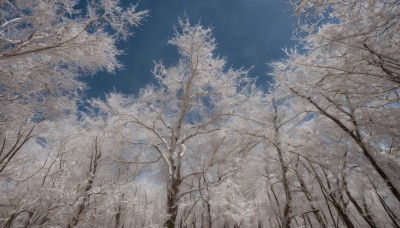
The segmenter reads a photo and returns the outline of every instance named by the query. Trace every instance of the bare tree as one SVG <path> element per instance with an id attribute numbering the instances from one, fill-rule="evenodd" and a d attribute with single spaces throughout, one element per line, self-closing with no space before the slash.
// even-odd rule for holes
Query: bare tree
<path id="1" fill-rule="evenodd" d="M 306 24 L 304 28 L 310 33 L 303 40 L 309 51 L 304 54 L 291 52 L 287 61 L 276 63 L 274 74 L 283 93 L 287 93 L 303 100 L 298 102 L 332 122 L 332 126 L 347 134 L 359 148 L 364 157 L 375 171 L 384 181 L 393 196 L 400 202 L 400 187 L 399 164 L 391 158 L 393 151 L 397 146 L 399 136 L 398 127 L 399 110 L 396 105 L 399 100 L 398 92 L 399 84 L 399 68 L 398 55 L 400 48 L 397 24 L 400 9 L 397 1 L 377 1 L 373 0 L 363 1 L 353 0 L 349 2 L 323 1 L 294 1 L 298 13 L 314 10 L 321 16 L 331 7 L 332 11 L 331 16 L 339 21 L 324 24 L 317 30 L 311 25 Z M 381 146 L 387 144 L 385 138 L 391 138 L 390 146 Z"/>
<path id="2" fill-rule="evenodd" d="M 118 1 L 88 1 L 86 5 L 79 5 L 85 9 L 79 10 L 77 1 L 55 1 L 31 0 L 11 1 L 5 0 L 0 2 L 0 106 L 0 140 L 2 145 L 1 166 L 0 170 L 2 171 L 23 145 L 36 134 L 35 127 L 44 119 L 49 118 L 53 120 L 69 112 L 76 112 L 75 103 L 85 86 L 77 77 L 90 73 L 94 73 L 100 70 L 105 70 L 112 72 L 121 66 L 118 62 L 116 57 L 123 53 L 115 47 L 118 40 L 125 39 L 131 34 L 130 27 L 137 26 L 142 18 L 146 15 L 146 11 L 136 12 L 135 6 L 125 10 L 120 6 Z"/>
<path id="3" fill-rule="evenodd" d="M 99 106 L 104 107 L 106 112 L 113 113 L 118 116 L 128 129 L 136 129 L 146 134 L 146 138 L 139 139 L 140 143 L 147 145 L 160 156 L 165 165 L 164 172 L 168 180 L 166 189 L 167 193 L 167 215 L 165 227 L 174 227 L 179 207 L 179 200 L 185 195 L 206 188 L 203 186 L 185 191 L 181 187 L 184 180 L 190 176 L 202 174 L 205 170 L 195 170 L 191 173 L 185 170 L 190 168 L 187 164 L 191 162 L 191 158 L 194 154 L 188 150 L 194 150 L 190 145 L 200 136 L 220 131 L 223 135 L 221 122 L 235 105 L 240 103 L 239 86 L 249 81 L 246 77 L 246 71 L 224 70 L 225 61 L 214 56 L 215 42 L 211 35 L 211 30 L 197 25 L 191 26 L 187 20 L 180 22 L 175 38 L 169 41 L 170 44 L 177 46 L 180 54 L 180 59 L 177 65 L 168 68 L 160 63 L 156 64 L 153 72 L 158 82 L 158 86 L 150 86 L 140 91 L 139 97 L 132 99 L 124 98 L 118 95 L 111 95 L 105 105 L 99 102 Z M 206 151 L 198 151 L 201 160 Z"/>

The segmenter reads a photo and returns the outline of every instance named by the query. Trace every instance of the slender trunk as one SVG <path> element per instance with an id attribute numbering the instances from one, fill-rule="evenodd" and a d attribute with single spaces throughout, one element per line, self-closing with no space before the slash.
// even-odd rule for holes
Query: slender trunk
<path id="1" fill-rule="evenodd" d="M 211 228 L 212 224 L 211 208 L 211 205 L 207 199 L 206 203 L 207 213 L 207 222 L 208 228 Z"/>
<path id="2" fill-rule="evenodd" d="M 283 155 L 279 145 L 278 146 L 277 144 L 276 149 L 278 153 L 280 163 L 282 175 L 282 183 L 286 198 L 286 201 L 284 206 L 283 215 L 282 220 L 283 218 L 282 224 L 284 228 L 290 228 L 291 220 L 290 214 L 291 212 L 291 202 L 292 198 L 291 194 L 287 177 L 287 173 L 288 169 L 283 158 Z"/>
<path id="3" fill-rule="evenodd" d="M 279 202 L 277 198 L 274 190 L 272 185 L 271 184 L 270 189 L 274 197 L 277 207 L 277 211 L 280 211 L 280 207 Z M 272 204 L 273 203 L 269 192 L 267 189 L 266 193 L 267 191 L 267 196 L 269 200 L 270 204 Z M 269 219 L 270 227 L 276 227 L 272 225 L 272 222 L 270 218 Z M 276 217 L 275 215 L 275 219 L 277 219 L 277 215 Z M 279 219 L 278 222 L 279 227 L 280 227 L 279 223 Z M 276 215 L 276 211 L 275 214 Z M 268 183 L 267 184 L 268 186 Z"/>
<path id="4" fill-rule="evenodd" d="M 68 228 L 75 227 L 78 223 L 81 216 L 84 212 L 85 211 L 90 198 L 90 191 L 92 190 L 94 181 L 96 175 L 98 162 L 101 156 L 101 152 L 98 147 L 98 141 L 100 133 L 96 137 L 94 141 L 94 149 L 92 154 L 90 166 L 89 171 L 89 176 L 83 192 L 81 196 L 78 197 L 78 205 L 74 215 L 70 220 L 69 225 L 68 223 Z"/>
<path id="5" fill-rule="evenodd" d="M 196 214 L 194 211 L 192 223 L 192 227 L 196 228 L 194 227 L 196 227 Z"/>
<path id="6" fill-rule="evenodd" d="M 300 185 L 302 188 L 304 194 L 310 203 L 310 206 L 312 210 L 314 215 L 322 228 L 326 228 L 326 226 L 320 214 L 319 215 L 319 210 L 315 208 L 314 203 L 315 201 L 312 199 L 311 194 L 306 185 L 304 181 L 301 177 L 297 170 L 296 171 L 296 172 Z M 310 223 L 310 227 L 311 225 L 311 221 L 309 221 Z"/>
<path id="7" fill-rule="evenodd" d="M 177 215 L 178 210 L 177 197 L 178 191 L 180 184 L 180 179 L 178 180 L 174 178 L 170 181 L 167 198 L 167 212 L 169 217 L 165 223 L 165 227 L 172 228 L 175 226 L 175 222 Z"/>
<path id="8" fill-rule="evenodd" d="M 273 98 L 272 102 L 274 109 L 274 116 L 273 121 L 275 133 L 275 137 L 274 138 L 275 142 L 273 144 L 277 151 L 281 170 L 282 176 L 282 182 L 286 200 L 283 211 L 282 222 L 282 227 L 286 228 L 290 228 L 291 221 L 291 217 L 290 214 L 292 209 L 291 206 L 292 197 L 287 176 L 288 168 L 288 166 L 284 160 L 283 156 L 283 151 L 281 145 L 279 136 L 278 115 L 278 108 L 276 103 L 274 99 Z"/>
<path id="9" fill-rule="evenodd" d="M 68 228 L 70 228 L 74 227 L 78 224 L 80 217 L 84 212 L 86 208 L 87 203 L 89 200 L 89 192 L 92 188 L 94 179 L 94 176 L 91 176 L 88 181 L 84 191 L 82 194 L 83 194 L 83 196 L 78 205 L 77 208 L 75 215 L 70 219 L 70 224 L 69 222 Z"/>
<path id="10" fill-rule="evenodd" d="M 120 204 L 117 209 L 116 216 L 115 214 L 116 223 L 115 227 L 118 228 L 121 223 L 121 220 L 122 208 Z"/>
<path id="11" fill-rule="evenodd" d="M 355 228 L 354 224 L 351 221 L 351 220 L 346 213 L 342 208 L 337 202 L 334 202 L 334 205 L 340 217 L 344 223 L 346 227 L 351 228 Z"/>
<path id="12" fill-rule="evenodd" d="M 180 172 L 180 165 L 174 166 L 173 160 L 171 158 L 171 163 L 174 167 L 173 171 L 173 175 L 172 175 L 167 187 L 167 208 L 168 218 L 165 223 L 164 226 L 168 228 L 174 228 L 179 207 L 178 203 L 179 197 L 178 195 L 180 186 L 182 182 Z"/>
<path id="13" fill-rule="evenodd" d="M 364 213 L 361 207 L 354 198 L 351 194 L 349 190 L 348 189 L 346 182 L 345 184 L 345 188 L 346 194 L 358 212 L 360 216 L 364 219 L 371 228 L 377 228 L 376 224 L 375 224 L 373 219 L 371 215 L 368 213 Z"/>
<path id="14" fill-rule="evenodd" d="M 331 185 L 327 174 L 323 167 L 321 167 L 322 170 L 324 174 L 327 184 L 328 190 L 325 189 L 326 194 L 330 197 L 331 200 L 330 200 L 336 209 L 337 212 L 346 227 L 351 228 L 356 228 L 347 214 L 345 210 L 346 209 L 342 207 L 340 203 L 340 197 L 339 199 L 339 203 L 336 199 L 336 195 L 334 191 L 332 191 Z M 338 194 L 341 196 L 344 194 Z"/>
<path id="15" fill-rule="evenodd" d="M 363 194 L 363 206 L 365 213 L 367 217 L 370 221 L 374 221 L 372 216 L 368 208 L 367 203 Z"/>
<path id="16" fill-rule="evenodd" d="M 392 222 L 392 226 L 396 228 L 400 228 L 400 225 L 396 222 L 399 221 L 400 221 L 400 220 L 394 213 L 386 203 L 385 201 L 377 189 L 375 185 L 373 185 L 375 192 L 376 193 L 378 197 L 380 202 L 387 213 L 389 217 Z"/>
<path id="17" fill-rule="evenodd" d="M 299 221 L 298 223 L 296 216 L 294 219 L 294 220 L 296 224 L 297 227 L 300 227 Z"/>
<path id="18" fill-rule="evenodd" d="M 396 188 L 396 185 L 394 184 L 386 173 L 378 163 L 367 148 L 367 147 L 360 137 L 360 135 L 357 126 L 353 126 L 356 128 L 356 133 L 350 129 L 338 119 L 329 113 L 324 109 L 320 106 L 312 99 L 303 95 L 292 89 L 290 90 L 298 96 L 308 100 L 316 109 L 318 109 L 321 114 L 325 116 L 331 120 L 340 128 L 350 136 L 356 143 L 361 149 L 363 154 L 367 159 L 374 169 L 381 177 L 385 182 L 391 192 L 400 203 L 400 190 Z"/>
<path id="19" fill-rule="evenodd" d="M 318 183 L 321 190 L 321 192 L 325 200 L 325 203 L 327 207 L 330 217 L 335 228 L 338 228 L 338 226 L 334 218 L 328 198 L 326 194 L 325 193 L 326 191 L 321 179 L 320 178 L 318 175 L 318 174 L 312 165 L 310 161 L 308 161 L 309 164 L 312 170 L 309 169 L 306 165 L 302 163 L 303 167 L 305 167 L 309 173 L 313 174 L 313 175 L 316 179 Z"/>
<path id="20" fill-rule="evenodd" d="M 181 146 L 178 142 L 181 137 L 181 131 L 187 111 L 189 107 L 190 101 L 190 89 L 193 81 L 196 75 L 196 69 L 193 69 L 191 74 L 186 85 L 181 88 L 183 89 L 182 106 L 178 118 L 171 133 L 171 139 L 168 151 L 169 159 L 170 179 L 167 186 L 167 211 L 168 217 L 164 224 L 165 227 L 170 228 L 174 228 L 178 211 L 179 189 L 182 182 L 180 170 L 181 170 L 181 160 L 180 158 L 181 154 L 176 151 Z"/>
<path id="21" fill-rule="evenodd" d="M 307 220 L 310 226 L 310 228 L 313 228 L 313 226 L 310 218 L 307 214 Z M 305 224 L 306 227 L 306 221 L 304 222 Z"/>

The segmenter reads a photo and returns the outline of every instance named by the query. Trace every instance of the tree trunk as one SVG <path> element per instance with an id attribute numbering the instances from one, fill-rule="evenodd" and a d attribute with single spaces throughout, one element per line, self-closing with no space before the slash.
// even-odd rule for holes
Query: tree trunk
<path id="1" fill-rule="evenodd" d="M 290 214 L 291 212 L 291 202 L 292 198 L 291 194 L 287 177 L 287 171 L 288 169 L 283 158 L 283 155 L 279 145 L 278 146 L 277 144 L 276 149 L 278 153 L 280 163 L 282 175 L 282 180 L 283 188 L 285 193 L 286 201 L 284 207 L 282 220 L 282 226 L 285 228 L 290 228 L 291 220 Z"/>
<path id="2" fill-rule="evenodd" d="M 372 217 L 369 213 L 363 212 L 362 208 L 361 207 L 354 198 L 351 194 L 348 188 L 346 182 L 345 184 L 345 190 L 346 194 L 356 209 L 359 214 L 366 222 L 371 228 L 377 228 L 377 226 L 374 222 L 373 218 Z"/>
<path id="3" fill-rule="evenodd" d="M 211 205 L 207 199 L 206 203 L 207 209 L 207 220 L 208 228 L 211 228 L 212 226 L 212 222 L 211 209 Z"/>
<path id="4" fill-rule="evenodd" d="M 283 149 L 282 151 L 279 135 L 279 127 L 277 121 L 278 115 L 278 111 L 277 106 L 275 102 L 275 100 L 272 100 L 274 108 L 274 117 L 273 121 L 274 125 L 275 135 L 274 139 L 275 141 L 273 144 L 278 154 L 279 160 L 282 176 L 282 181 L 283 187 L 285 194 L 286 200 L 283 211 L 282 222 L 282 227 L 286 228 L 290 228 L 291 220 L 291 215 L 290 217 L 291 209 L 291 205 L 292 197 L 287 176 L 288 166 L 284 160 L 283 155 Z"/>
<path id="5" fill-rule="evenodd" d="M 340 128 L 350 136 L 360 148 L 362 152 L 369 162 L 374 169 L 385 182 L 389 189 L 396 199 L 400 202 L 400 191 L 393 182 L 389 176 L 382 168 L 367 148 L 368 148 L 360 137 L 361 135 L 359 132 L 357 125 L 353 126 L 356 128 L 356 133 L 350 129 L 337 118 L 332 115 L 320 106 L 312 99 L 301 94 L 291 88 L 291 91 L 296 95 L 309 101 L 315 108 L 319 110 L 320 113 L 331 120 Z M 354 122 L 354 118 L 352 121 Z"/>
<path id="6" fill-rule="evenodd" d="M 296 169 L 296 174 L 298 178 L 300 184 L 302 188 L 303 192 L 310 203 L 310 206 L 312 210 L 314 215 L 318 221 L 321 228 L 326 228 L 326 226 L 323 220 L 323 219 L 319 213 L 319 209 L 315 208 L 314 204 L 315 202 L 312 198 L 312 196 L 306 185 L 304 181 L 301 177 L 297 170 Z M 311 225 L 311 220 L 310 222 L 310 227 Z"/>
<path id="7" fill-rule="evenodd" d="M 179 197 L 178 195 L 180 186 L 182 182 L 180 174 L 180 166 L 176 167 L 177 166 L 172 166 L 175 167 L 175 170 L 173 170 L 173 175 L 172 175 L 167 187 L 167 208 L 168 218 L 164 224 L 165 227 L 170 228 L 174 228 L 179 207 L 178 203 Z"/>
<path id="8" fill-rule="evenodd" d="M 89 175 L 88 179 L 81 196 L 78 197 L 78 205 L 74 215 L 70 220 L 69 225 L 68 223 L 68 228 L 73 227 L 75 227 L 79 222 L 79 220 L 81 216 L 85 211 L 90 198 L 90 191 L 92 190 L 94 181 L 96 175 L 98 162 L 101 157 L 101 152 L 98 147 L 98 143 L 99 135 L 97 135 L 94 141 L 94 149 L 92 153 L 91 161 L 90 162 Z"/>

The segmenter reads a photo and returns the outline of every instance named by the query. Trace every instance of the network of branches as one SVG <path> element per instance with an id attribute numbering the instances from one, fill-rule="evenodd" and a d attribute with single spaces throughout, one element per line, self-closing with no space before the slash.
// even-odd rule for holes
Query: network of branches
<path id="1" fill-rule="evenodd" d="M 0 0 L 0 227 L 11 227 L 248 227 L 324 227 L 400 227 L 400 1 L 393 0 L 290 0 L 294 16 L 298 18 L 298 44 L 301 49 L 286 49 L 286 58 L 271 64 L 273 82 L 267 91 L 260 89 L 245 69 L 228 68 L 226 60 L 215 55 L 217 46 L 210 29 L 190 22 L 187 18 L 179 19 L 175 35 L 168 43 L 179 51 L 179 60 L 171 66 L 156 61 L 153 71 L 154 83 L 142 88 L 136 96 L 129 96 L 115 92 L 107 94 L 105 99 L 90 98 L 85 109 L 78 108 L 86 88 L 80 77 L 102 71 L 113 72 L 123 65 L 117 60 L 122 51 L 115 46 L 132 35 L 132 31 L 148 13 L 133 6 L 125 9 L 118 0 L 65 1 L 61 0 Z"/>

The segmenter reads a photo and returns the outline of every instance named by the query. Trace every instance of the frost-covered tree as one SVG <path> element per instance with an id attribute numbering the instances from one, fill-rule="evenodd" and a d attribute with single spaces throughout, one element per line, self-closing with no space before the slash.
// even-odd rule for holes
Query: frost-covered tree
<path id="1" fill-rule="evenodd" d="M 13 1 L 0 1 L 0 102 L 1 106 L 0 117 L 0 183 L 3 194 L 1 200 L 1 224 L 6 227 L 19 226 L 69 225 L 74 226 L 85 220 L 90 215 L 88 205 L 94 206 L 94 189 L 98 186 L 94 178 L 98 175 L 98 161 L 101 157 L 99 140 L 105 141 L 101 130 L 88 131 L 88 127 L 76 121 L 77 116 L 70 114 L 76 112 L 76 103 L 85 87 L 78 77 L 104 70 L 111 72 L 120 67 L 116 57 L 122 52 L 115 47 L 117 42 L 130 36 L 131 26 L 137 26 L 142 18 L 146 15 L 145 11 L 136 12 L 135 6 L 125 9 L 120 6 L 118 1 L 44 1 L 40 0 L 28 1 L 23 0 Z M 107 202 L 112 202 L 110 197 Z"/>
<path id="2" fill-rule="evenodd" d="M 0 139 L 1 143 L 0 168 L 0 173 L 23 144 L 27 142 L 35 133 L 36 126 L 44 119 L 48 118 L 55 119 L 67 112 L 75 112 L 75 103 L 85 86 L 77 77 L 87 74 L 92 74 L 100 70 L 105 70 L 112 72 L 121 66 L 116 57 L 122 52 L 116 48 L 116 42 L 129 36 L 131 26 L 137 26 L 142 18 L 146 15 L 145 11 L 136 12 L 135 7 L 125 9 L 119 6 L 119 1 L 110 0 L 100 1 L 88 1 L 82 4 L 78 1 L 63 1 L 23 0 L 13 1 L 5 0 L 0 2 L 0 107 Z"/>
<path id="3" fill-rule="evenodd" d="M 388 184 L 388 189 L 395 198 L 400 202 L 400 182 L 398 158 L 399 122 L 398 96 L 399 82 L 399 32 L 398 24 L 400 8 L 396 1 L 377 1 L 373 0 L 363 1 L 354 0 L 349 2 L 309 1 L 305 0 L 296 2 L 298 12 L 316 9 L 320 16 L 328 15 L 333 21 L 324 24 L 317 29 L 311 26 L 305 26 L 309 33 L 304 39 L 305 45 L 308 51 L 304 54 L 299 54 L 295 52 L 289 53 L 289 60 L 275 64 L 275 75 L 279 86 L 286 92 L 301 99 L 305 106 L 310 108 L 331 121 L 332 127 L 345 133 L 359 148 L 360 152 L 376 172 Z"/>
<path id="4" fill-rule="evenodd" d="M 216 44 L 209 29 L 180 20 L 174 37 L 168 42 L 178 48 L 179 61 L 170 67 L 156 61 L 153 72 L 156 82 L 141 89 L 136 97 L 111 92 L 104 100 L 92 99 L 89 106 L 77 116 L 74 110 L 77 95 L 84 86 L 77 79 L 78 75 L 117 68 L 115 41 L 127 37 L 129 25 L 136 25 L 145 13 L 118 7 L 118 1 L 88 1 L 84 7 L 76 1 L 21 1 L 1 1 L 0 34 L 1 111 L 0 172 L 0 226 L 9 227 L 43 226 L 56 227 L 217 227 L 400 227 L 399 102 L 399 3 L 394 0 L 352 0 L 346 1 L 312 0 L 291 0 L 301 24 L 303 52 L 288 51 L 288 58 L 273 64 L 275 81 L 267 93 L 257 88 L 244 70 L 227 69 L 225 60 L 215 55 Z M 322 20 L 309 20 L 312 15 Z"/>
<path id="5" fill-rule="evenodd" d="M 289 152 L 291 148 L 288 144 L 293 136 L 291 130 L 308 114 L 305 112 L 298 113 L 291 109 L 289 104 L 285 103 L 286 98 L 281 96 L 276 92 L 272 90 L 270 94 L 266 95 L 258 91 L 253 91 L 253 95 L 248 97 L 244 110 L 251 110 L 251 112 L 244 111 L 240 114 L 237 113 L 233 114 L 236 123 L 234 129 L 244 134 L 254 138 L 253 140 L 261 145 L 251 155 L 253 160 L 257 157 L 261 157 L 263 159 L 252 161 L 254 164 L 254 169 L 246 172 L 248 176 L 255 175 L 264 177 L 266 186 L 254 185 L 257 188 L 265 188 L 262 203 L 266 203 L 268 197 L 269 204 L 268 208 L 259 208 L 268 213 L 267 223 L 264 219 L 263 223 L 272 226 L 290 227 L 293 219 L 293 213 L 298 212 L 293 210 L 293 202 L 294 182 L 296 178 L 291 173 L 291 161 L 293 157 Z M 252 189 L 257 193 L 257 189 Z"/>
<path id="6" fill-rule="evenodd" d="M 34 226 L 86 227 L 88 226 L 107 227 L 111 225 L 120 226 L 146 226 L 152 216 L 154 221 L 161 220 L 160 216 L 154 216 L 159 210 L 160 205 L 154 203 L 149 207 L 150 201 L 160 202 L 162 200 L 157 198 L 157 189 L 135 180 L 142 170 L 144 165 L 131 166 L 111 159 L 121 152 L 121 148 L 114 145 L 121 145 L 124 138 L 118 136 L 118 132 L 101 118 L 84 116 L 78 122 L 73 114 L 68 117 L 57 121 L 44 121 L 39 128 L 44 128 L 45 132 L 40 134 L 35 140 L 29 140 L 15 157 L 17 162 L 10 163 L 3 173 L 0 186 L 2 190 L 0 214 L 0 226 L 5 227 L 13 227 L 21 225 Z M 137 217 L 127 216 L 135 213 Z"/>
<path id="7" fill-rule="evenodd" d="M 118 95 L 110 95 L 106 103 L 96 102 L 103 111 L 119 118 L 126 128 L 124 131 L 141 132 L 131 143 L 147 145 L 147 152 L 157 153 L 163 164 L 162 172 L 166 179 L 167 184 L 166 191 L 166 210 L 167 216 L 164 226 L 173 228 L 178 214 L 180 199 L 189 194 L 206 188 L 206 186 L 186 189 L 181 186 L 185 180 L 197 175 L 205 174 L 210 166 L 219 165 L 210 161 L 207 157 L 209 148 L 196 145 L 196 141 L 206 135 L 212 135 L 219 138 L 224 136 L 223 124 L 229 116 L 230 112 L 240 103 L 243 98 L 241 91 L 245 90 L 248 80 L 246 71 L 225 69 L 225 60 L 215 56 L 214 52 L 216 47 L 215 41 L 211 36 L 211 29 L 206 29 L 199 25 L 191 25 L 187 20 L 179 22 L 179 27 L 174 38 L 168 42 L 177 47 L 181 58 L 175 66 L 167 67 L 160 63 L 156 63 L 153 73 L 159 84 L 153 86 L 149 86 L 141 90 L 139 96 L 135 98 L 124 98 Z M 221 154 L 219 160 L 228 151 L 218 150 L 216 154 Z M 199 165 L 203 159 L 203 166 Z"/>
<path id="8" fill-rule="evenodd" d="M 302 39 L 305 49 L 303 54 L 293 51 L 288 52 L 288 59 L 274 64 L 274 73 L 277 91 L 291 100 L 290 107 L 298 113 L 307 112 L 312 114 L 292 131 L 297 135 L 288 142 L 294 147 L 292 152 L 300 156 L 294 170 L 298 178 L 300 186 L 311 206 L 319 210 L 314 219 L 321 225 L 339 227 L 343 225 L 347 227 L 367 226 L 374 227 L 384 226 L 387 220 L 394 226 L 398 226 L 396 209 L 400 203 L 399 148 L 399 80 L 399 30 L 398 26 L 400 9 L 397 1 L 377 1 L 373 0 L 363 1 L 324 1 L 302 0 L 292 2 L 295 6 L 305 35 Z M 307 22 L 311 15 L 323 19 L 313 23 Z M 319 190 L 310 192 L 310 188 Z"/>

